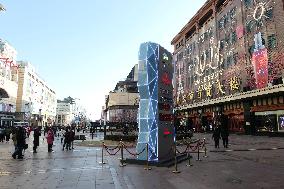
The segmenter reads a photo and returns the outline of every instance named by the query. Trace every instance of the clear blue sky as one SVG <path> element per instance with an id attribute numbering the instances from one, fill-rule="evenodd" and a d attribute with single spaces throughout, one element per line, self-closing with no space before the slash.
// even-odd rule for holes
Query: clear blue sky
<path id="1" fill-rule="evenodd" d="M 82 104 L 95 119 L 100 117 L 101 108 L 104 104 L 105 95 L 114 88 L 117 82 L 127 76 L 131 69 L 137 62 L 139 43 L 150 41 L 160 44 L 172 52 L 173 48 L 170 43 L 172 39 L 190 19 L 205 2 L 205 0 L 181 0 L 177 1 L 171 0 L 79 0 L 0 0 L 5 7 L 7 12 L 0 13 L 0 37 L 8 41 L 18 52 L 18 60 L 25 60 L 30 62 L 36 67 L 39 74 L 56 92 L 58 100 L 68 96 L 79 98 Z"/>

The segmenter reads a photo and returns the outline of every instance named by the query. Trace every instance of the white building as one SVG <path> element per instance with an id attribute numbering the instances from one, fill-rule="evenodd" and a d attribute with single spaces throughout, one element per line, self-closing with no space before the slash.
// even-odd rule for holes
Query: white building
<path id="1" fill-rule="evenodd" d="M 16 105 L 18 82 L 16 59 L 17 52 L 16 51 L 9 43 L 5 41 L 0 39 L 0 122 L 1 126 L 4 125 L 11 125 L 14 118 L 14 114 L 16 110 Z"/>
<path id="2" fill-rule="evenodd" d="M 35 68 L 28 62 L 22 61 L 18 61 L 18 79 L 19 77 L 18 86 L 18 93 L 16 111 L 19 113 L 23 113 L 24 119 L 28 120 L 35 125 L 42 126 L 53 125 L 55 121 L 57 101 L 56 100 L 56 94 L 47 84 L 36 72 Z"/>
<path id="3" fill-rule="evenodd" d="M 56 115 L 56 119 L 55 124 L 58 125 L 62 126 L 71 125 L 71 123 L 74 117 L 73 111 L 73 107 L 71 103 L 64 101 L 62 101 L 58 100 L 57 102 Z"/>

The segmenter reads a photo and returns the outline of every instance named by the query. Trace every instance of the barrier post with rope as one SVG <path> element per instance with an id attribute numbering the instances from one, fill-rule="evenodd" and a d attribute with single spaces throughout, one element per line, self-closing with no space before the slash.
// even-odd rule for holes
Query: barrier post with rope
<path id="1" fill-rule="evenodd" d="M 101 153 L 102 151 L 101 156 L 101 162 L 98 163 L 101 164 L 103 164 L 101 165 L 106 164 L 104 161 L 103 154 L 103 150 L 105 146 L 104 144 L 104 140 L 102 143 L 102 148 Z"/>
<path id="2" fill-rule="evenodd" d="M 188 164 L 185 165 L 189 167 L 194 165 L 191 164 L 191 162 L 190 158 L 191 158 L 189 151 L 188 150 L 187 156 L 188 160 Z"/>
<path id="3" fill-rule="evenodd" d="M 206 141 L 205 137 L 203 140 L 204 144 L 204 154 L 205 152 L 204 157 L 207 158 L 208 157 L 207 154 Z"/>
<path id="4" fill-rule="evenodd" d="M 123 150 L 124 145 L 121 139 L 120 143 L 121 147 L 121 155 L 120 166 L 123 167 L 127 165 L 123 162 L 124 160 L 123 155 L 123 153 L 124 155 Z"/>
<path id="5" fill-rule="evenodd" d="M 176 146 L 176 140 L 174 143 L 174 149 L 175 163 L 175 170 L 171 172 L 175 173 L 179 173 L 181 172 L 177 170 L 177 159 Z"/>
<path id="6" fill-rule="evenodd" d="M 149 146 L 147 142 L 146 147 L 146 158 L 147 156 L 146 161 L 147 161 L 146 164 L 146 168 L 145 166 L 144 170 L 150 170 L 153 168 L 149 167 L 149 148 L 148 150 Z"/>
<path id="7" fill-rule="evenodd" d="M 198 151 L 198 155 L 196 156 L 198 156 L 196 161 L 201 161 L 200 156 L 200 141 L 198 141 L 197 146 Z"/>

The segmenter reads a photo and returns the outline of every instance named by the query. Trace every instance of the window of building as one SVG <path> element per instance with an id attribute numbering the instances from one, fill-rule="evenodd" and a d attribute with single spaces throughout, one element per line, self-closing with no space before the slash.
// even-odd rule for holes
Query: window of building
<path id="1" fill-rule="evenodd" d="M 222 51 L 224 48 L 224 40 L 220 40 L 220 50 Z"/>
<path id="2" fill-rule="evenodd" d="M 255 48 L 255 44 L 253 43 L 249 48 L 248 50 L 250 55 L 251 57 L 253 53 Z"/>
<path id="3" fill-rule="evenodd" d="M 249 33 L 254 29 L 252 29 L 253 23 L 251 22 L 247 22 L 246 25 L 246 32 Z"/>
<path id="4" fill-rule="evenodd" d="M 244 1 L 246 8 L 251 7 L 253 3 L 253 1 L 251 0 L 244 0 Z"/>
<path id="5" fill-rule="evenodd" d="M 273 49 L 276 48 L 276 44 L 277 46 L 276 42 L 276 38 L 275 34 L 271 34 L 273 35 L 268 36 L 268 47 L 269 49 Z"/>
<path id="6" fill-rule="evenodd" d="M 222 17 L 218 22 L 218 28 L 220 29 L 224 28 L 224 21 Z"/>
<path id="7" fill-rule="evenodd" d="M 266 15 L 266 20 L 271 20 L 273 17 L 273 8 L 269 8 L 271 9 L 266 10 L 265 17 Z"/>
<path id="8" fill-rule="evenodd" d="M 233 56 L 233 64 L 236 65 L 238 61 L 238 53 L 234 53 Z"/>
<path id="9" fill-rule="evenodd" d="M 232 31 L 231 38 L 231 43 L 234 44 L 236 43 L 237 39 L 236 31 L 234 31 L 233 33 Z"/>

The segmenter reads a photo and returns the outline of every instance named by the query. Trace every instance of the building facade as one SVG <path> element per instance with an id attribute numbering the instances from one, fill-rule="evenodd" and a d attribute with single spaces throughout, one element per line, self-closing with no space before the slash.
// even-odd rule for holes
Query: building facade
<path id="1" fill-rule="evenodd" d="M 17 97 L 18 79 L 17 67 L 16 62 L 16 57 L 17 53 L 15 49 L 7 42 L 3 40 L 0 39 L 0 126 L 7 126 L 5 125 L 12 126 L 14 119 L 15 121 L 16 101 Z"/>
<path id="2" fill-rule="evenodd" d="M 60 126 L 64 126 L 71 125 L 71 123 L 74 117 L 72 104 L 68 102 L 64 101 L 57 100 L 56 117 L 56 119 L 55 124 Z"/>
<path id="3" fill-rule="evenodd" d="M 175 77 L 174 85 L 175 105 L 179 119 L 187 119 L 196 130 L 200 130 L 201 126 L 206 127 L 213 124 L 216 117 L 221 113 L 227 115 L 230 131 L 254 133 L 258 131 L 277 132 L 284 132 L 284 104 L 283 97 L 284 87 L 283 83 L 284 71 L 284 0 L 208 0 L 174 38 L 171 43 L 174 45 L 174 55 Z"/>
<path id="4" fill-rule="evenodd" d="M 110 92 L 108 96 L 106 98 L 106 109 L 103 111 L 107 114 L 107 118 L 109 122 L 120 123 L 136 123 L 137 121 L 138 105 L 139 101 L 139 97 L 137 85 L 138 75 L 138 65 L 135 65 L 130 72 L 127 77 L 124 81 L 119 81 L 116 86 L 114 90 Z"/>
<path id="5" fill-rule="evenodd" d="M 57 101 L 56 100 L 56 95 L 55 91 L 50 88 L 47 84 L 36 72 L 34 67 L 28 62 L 22 61 L 18 61 L 18 84 L 17 99 L 16 110 L 18 114 L 18 119 L 23 119 L 21 120 L 28 121 L 31 125 L 38 126 L 46 126 L 53 125 L 55 121 Z"/>

